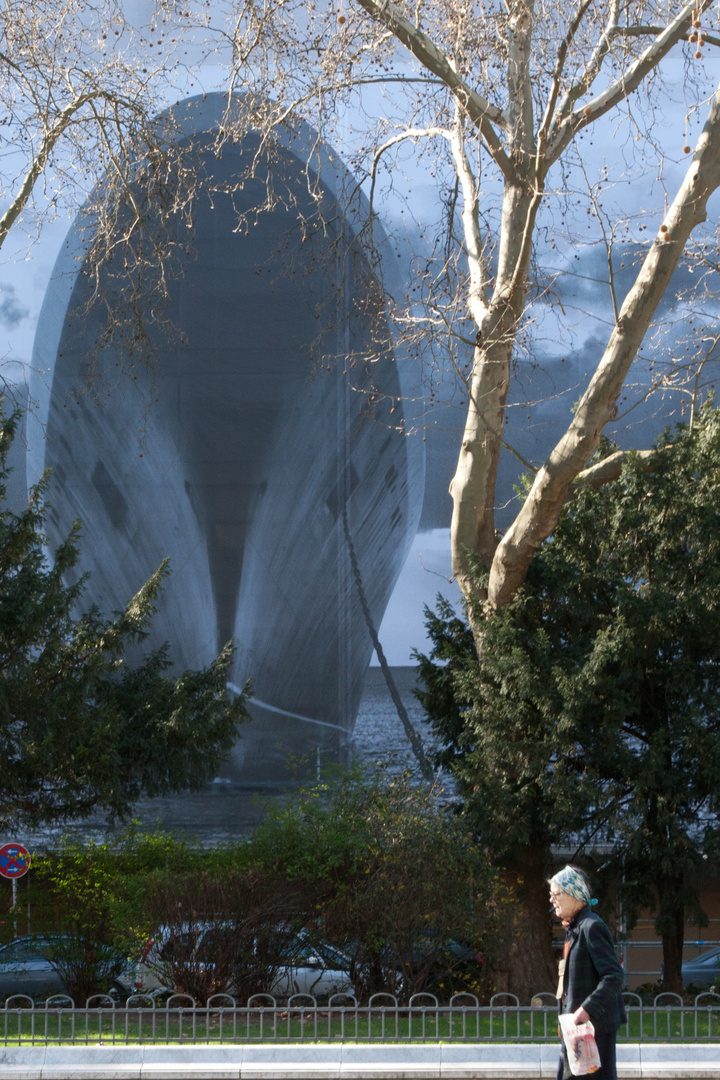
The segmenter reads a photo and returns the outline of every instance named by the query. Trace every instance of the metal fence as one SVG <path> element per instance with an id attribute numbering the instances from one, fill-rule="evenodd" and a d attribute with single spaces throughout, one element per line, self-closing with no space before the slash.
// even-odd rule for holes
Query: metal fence
<path id="1" fill-rule="evenodd" d="M 531 1043 L 557 1041 L 557 1004 L 552 993 L 537 994 L 530 1005 L 523 1005 L 511 994 L 497 994 L 484 1006 L 471 994 L 457 994 L 445 1005 L 432 995 L 423 992 L 403 1004 L 390 994 L 376 994 L 363 1006 L 347 995 L 336 995 L 322 1005 L 309 995 L 296 995 L 281 1005 L 268 995 L 257 995 L 241 1007 L 228 995 L 214 995 L 203 1007 L 186 995 L 176 994 L 164 1001 L 136 996 L 119 1005 L 106 997 L 94 997 L 80 1008 L 68 997 L 55 996 L 40 1005 L 25 997 L 9 998 L 0 1013 L 3 1029 L 0 1043 L 5 1046 L 90 1045 L 206 1045 L 320 1043 Z M 638 995 L 628 992 L 624 995 L 629 1019 L 617 1035 L 621 1042 L 720 1042 L 720 994 L 702 993 L 690 1005 L 674 994 L 661 994 L 650 1004 L 644 1004 Z"/>

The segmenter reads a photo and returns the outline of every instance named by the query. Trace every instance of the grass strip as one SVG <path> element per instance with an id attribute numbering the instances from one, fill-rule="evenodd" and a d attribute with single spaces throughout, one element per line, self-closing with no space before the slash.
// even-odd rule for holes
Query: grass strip
<path id="1" fill-rule="evenodd" d="M 557 1042 L 557 1021 L 554 1009 L 501 1009 L 466 1010 L 406 1009 L 304 1009 L 256 1011 L 225 1009 L 169 1010 L 155 1007 L 145 1010 L 60 1008 L 2 1011 L 1 1042 L 7 1046 L 42 1045 L 200 1045 L 340 1043 L 502 1043 Z M 720 1008 L 642 1009 L 629 1009 L 629 1021 L 618 1033 L 618 1042 L 720 1042 Z"/>

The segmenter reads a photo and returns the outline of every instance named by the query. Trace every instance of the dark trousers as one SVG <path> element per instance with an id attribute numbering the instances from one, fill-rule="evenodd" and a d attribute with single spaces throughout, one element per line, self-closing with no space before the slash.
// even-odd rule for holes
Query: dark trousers
<path id="1" fill-rule="evenodd" d="M 596 1032 L 595 1037 L 601 1064 L 600 1068 L 595 1072 L 591 1074 L 593 1080 L 617 1080 L 616 1063 L 616 1031 L 601 1033 Z M 566 1080 L 572 1076 L 562 1041 L 557 1076 L 557 1080 Z"/>

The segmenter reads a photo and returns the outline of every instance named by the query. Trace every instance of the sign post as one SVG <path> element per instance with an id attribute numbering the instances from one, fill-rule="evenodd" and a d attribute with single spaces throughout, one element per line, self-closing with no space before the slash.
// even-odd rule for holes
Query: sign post
<path id="1" fill-rule="evenodd" d="M 17 843 L 8 843 L 0 848 L 0 875 L 12 881 L 12 905 L 14 917 L 14 936 L 17 937 L 17 916 L 16 912 L 17 900 L 17 879 L 25 875 L 30 867 L 30 854 L 24 845 Z"/>

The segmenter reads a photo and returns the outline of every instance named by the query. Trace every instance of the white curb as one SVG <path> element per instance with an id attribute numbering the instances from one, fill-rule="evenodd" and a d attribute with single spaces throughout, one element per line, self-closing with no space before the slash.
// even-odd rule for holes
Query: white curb
<path id="1" fill-rule="evenodd" d="M 0 1047 L 0 1080 L 555 1080 L 559 1048 L 550 1044 L 337 1044 L 243 1044 L 218 1046 L 188 1045 Z M 618 1080 L 720 1080 L 720 1044 L 619 1044 L 617 1050 Z"/>

